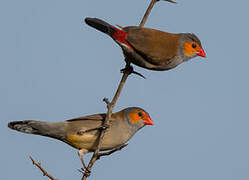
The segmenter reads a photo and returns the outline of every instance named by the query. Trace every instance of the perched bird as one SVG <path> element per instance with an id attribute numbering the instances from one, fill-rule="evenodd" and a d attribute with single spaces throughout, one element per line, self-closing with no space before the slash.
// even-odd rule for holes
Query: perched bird
<path id="1" fill-rule="evenodd" d="M 93 115 L 85 116 L 61 122 L 46 122 L 30 120 L 8 122 L 8 128 L 19 131 L 23 133 L 33 134 L 45 136 L 57 139 L 62 141 L 79 150 L 78 153 L 82 162 L 83 166 L 86 167 L 84 163 L 83 158 L 84 154 L 95 151 L 98 138 L 99 131 L 105 118 L 106 114 L 95 114 Z M 117 112 L 112 114 L 111 118 L 109 122 L 109 127 L 106 131 L 100 149 L 101 151 L 106 150 L 111 150 L 115 148 L 119 147 L 123 145 L 140 129 L 146 125 L 153 125 L 153 122 L 150 117 L 148 113 L 142 109 L 137 107 L 130 107 Z"/>
<path id="2" fill-rule="evenodd" d="M 122 49 L 127 63 L 132 63 L 136 65 L 147 69 L 160 71 L 172 69 L 181 63 L 197 56 L 206 57 L 205 53 L 203 49 L 200 41 L 197 36 L 191 33 L 181 33 L 177 34 L 165 32 L 159 30 L 148 28 L 133 26 L 124 27 L 118 26 L 122 29 L 119 29 L 107 23 L 102 20 L 95 18 L 86 18 L 85 22 L 92 27 L 110 36 Z"/>

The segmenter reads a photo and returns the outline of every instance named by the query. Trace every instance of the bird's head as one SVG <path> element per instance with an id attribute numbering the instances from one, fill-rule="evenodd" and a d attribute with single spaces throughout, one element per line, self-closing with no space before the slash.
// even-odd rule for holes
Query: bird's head
<path id="1" fill-rule="evenodd" d="M 189 59 L 197 56 L 206 57 L 206 55 L 202 47 L 201 43 L 199 39 L 195 34 L 187 33 L 183 33 L 181 37 L 182 37 L 182 48 L 184 56 L 185 56 Z"/>
<path id="2" fill-rule="evenodd" d="M 137 130 L 141 128 L 146 125 L 152 125 L 154 124 L 148 113 L 142 109 L 137 107 L 129 107 L 124 110 L 125 119 L 128 121 L 128 125 L 129 124 Z"/>

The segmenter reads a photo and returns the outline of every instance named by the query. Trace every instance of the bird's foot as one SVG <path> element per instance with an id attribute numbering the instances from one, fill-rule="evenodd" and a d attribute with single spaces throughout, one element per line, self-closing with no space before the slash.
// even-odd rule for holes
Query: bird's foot
<path id="1" fill-rule="evenodd" d="M 82 166 L 84 167 L 81 168 L 81 172 L 87 176 L 90 176 L 91 172 L 87 167 L 84 162 L 83 158 L 81 158 Z"/>
<path id="2" fill-rule="evenodd" d="M 104 99 L 103 97 L 103 100 L 108 106 L 110 103 L 109 99 L 105 97 Z"/>
<path id="3" fill-rule="evenodd" d="M 91 172 L 88 168 L 84 167 L 80 169 L 84 172 L 84 173 L 86 176 L 90 176 Z"/>
<path id="4" fill-rule="evenodd" d="M 103 125 L 99 127 L 99 130 L 105 130 L 109 128 L 111 126 L 107 124 L 103 124 Z"/>
<path id="5" fill-rule="evenodd" d="M 126 67 L 120 70 L 122 74 L 123 73 L 132 74 L 132 73 L 137 75 L 145 79 L 146 79 L 145 76 L 144 77 L 141 73 L 134 71 L 133 67 L 129 64 L 126 64 Z"/>
<path id="6" fill-rule="evenodd" d="M 83 175 L 90 176 L 91 172 L 91 171 L 86 168 L 82 168 L 77 170 L 83 174 Z"/>

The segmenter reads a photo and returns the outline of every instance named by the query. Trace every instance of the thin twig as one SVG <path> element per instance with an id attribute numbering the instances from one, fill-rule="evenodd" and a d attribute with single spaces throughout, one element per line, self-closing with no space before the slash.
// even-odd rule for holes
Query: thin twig
<path id="1" fill-rule="evenodd" d="M 59 180 L 55 178 L 44 169 L 41 165 L 42 164 L 36 161 L 30 156 L 29 157 L 31 160 L 33 164 L 34 165 L 40 169 L 40 170 L 43 174 L 43 176 L 47 176 L 50 180 Z"/>
<path id="2" fill-rule="evenodd" d="M 152 0 L 147 9 L 143 17 L 139 26 L 139 27 L 143 27 L 152 9 L 156 2 L 160 1 L 158 0 Z M 172 3 L 176 3 L 172 0 L 164 0 Z"/>
<path id="3" fill-rule="evenodd" d="M 98 159 L 103 156 L 107 156 L 110 155 L 115 152 L 118 151 L 122 150 L 122 149 L 128 145 L 129 144 L 125 144 L 121 146 L 112 150 L 102 153 L 99 153 L 98 156 L 99 156 Z"/>
<path id="4" fill-rule="evenodd" d="M 109 127 L 109 120 L 111 117 L 112 112 L 115 105 L 120 95 L 124 85 L 129 75 L 134 72 L 132 67 L 128 64 L 127 64 L 125 69 L 123 71 L 123 75 L 116 92 L 111 102 L 106 98 L 103 99 L 103 100 L 107 105 L 107 111 L 105 119 L 102 123 L 102 125 Z M 87 168 L 88 172 L 91 172 L 91 170 L 95 162 L 102 156 L 110 155 L 111 154 L 117 151 L 122 149 L 122 148 L 126 146 L 126 145 L 121 148 L 119 148 L 112 150 L 108 153 L 99 153 L 100 149 L 104 136 L 105 132 L 109 129 L 102 129 L 98 130 L 100 131 L 98 139 L 96 148 L 90 161 L 88 164 Z M 89 175 L 90 177 L 90 173 L 84 173 L 82 180 L 86 180 Z"/>
<path id="5" fill-rule="evenodd" d="M 145 13 L 139 26 L 142 27 L 143 27 L 152 9 L 154 5 L 158 0 L 152 0 L 147 9 Z"/>

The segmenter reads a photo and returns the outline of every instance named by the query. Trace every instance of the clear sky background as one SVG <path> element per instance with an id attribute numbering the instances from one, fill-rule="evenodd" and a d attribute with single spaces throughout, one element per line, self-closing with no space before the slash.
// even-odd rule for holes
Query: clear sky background
<path id="1" fill-rule="evenodd" d="M 135 67 L 135 69 L 146 76 L 146 80 L 134 75 L 129 77 L 115 109 L 117 111 L 129 106 L 138 106 L 148 110 L 156 126 L 147 126 L 137 133 L 131 140 L 128 147 L 110 157 L 103 158 L 94 165 L 92 176 L 88 179 L 116 179 L 123 180 L 132 179 L 203 180 L 249 180 L 249 97 L 248 72 L 249 62 L 248 55 L 249 27 L 248 20 L 249 14 L 248 9 L 249 1 L 218 1 L 178 0 L 178 4 L 159 2 L 154 8 L 145 26 L 171 32 L 194 32 L 201 40 L 207 55 L 206 59 L 198 57 L 170 71 L 156 72 Z M 138 25 L 148 5 L 151 0 L 107 0 L 103 1 L 89 0 L 66 1 L 62 0 L 1 0 L 0 5 L 0 113 L 1 124 L 0 129 L 1 138 L 0 159 L 1 179 L 31 179 L 42 180 L 46 179 L 37 168 L 32 165 L 28 157 L 30 154 L 37 160 L 52 174 L 61 180 L 71 179 L 76 180 L 81 179 L 81 174 L 77 171 L 81 166 L 76 150 L 61 142 L 44 137 L 18 133 L 7 128 L 8 121 L 31 119 L 49 121 L 60 121 L 84 115 L 102 112 L 106 112 L 106 105 L 101 101 L 103 97 L 112 97 L 121 77 L 119 70 L 125 66 L 121 49 L 107 36 L 86 25 L 83 21 L 85 17 L 99 17 L 111 23 L 125 26 L 132 25 Z"/>

